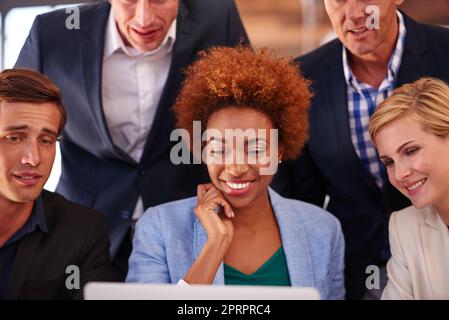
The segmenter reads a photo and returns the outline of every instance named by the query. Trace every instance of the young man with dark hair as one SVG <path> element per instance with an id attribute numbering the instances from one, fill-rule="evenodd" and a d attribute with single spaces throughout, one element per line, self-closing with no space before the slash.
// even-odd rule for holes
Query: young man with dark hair
<path id="1" fill-rule="evenodd" d="M 58 137 L 66 122 L 66 113 L 61 102 L 60 90 L 49 79 L 34 71 L 28 70 L 13 69 L 0 72 L 0 299 L 78 299 L 82 297 L 82 286 L 90 281 L 99 281 L 114 280 L 115 276 L 110 265 L 109 244 L 107 229 L 101 215 L 92 210 L 72 203 L 59 195 L 42 190 L 50 174 L 55 157 L 55 148 Z"/>

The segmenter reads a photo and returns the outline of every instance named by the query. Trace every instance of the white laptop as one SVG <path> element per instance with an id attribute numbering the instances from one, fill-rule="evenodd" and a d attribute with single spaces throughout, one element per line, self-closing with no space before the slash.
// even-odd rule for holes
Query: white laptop
<path id="1" fill-rule="evenodd" d="M 252 286 L 238 286 L 232 285 L 226 286 L 212 285 L 199 285 L 181 286 L 173 284 L 146 284 L 90 282 L 84 288 L 84 296 L 85 300 L 319 300 L 319 293 L 315 288 L 295 287 Z"/>

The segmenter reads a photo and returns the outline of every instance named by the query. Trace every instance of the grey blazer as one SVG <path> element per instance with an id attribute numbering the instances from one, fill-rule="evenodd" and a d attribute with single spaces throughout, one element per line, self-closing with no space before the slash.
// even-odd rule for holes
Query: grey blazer
<path id="1" fill-rule="evenodd" d="M 275 213 L 280 230 L 282 244 L 285 252 L 290 279 L 292 286 L 314 287 L 318 289 L 321 299 L 343 299 L 345 294 L 344 283 L 344 240 L 340 225 L 337 219 L 321 208 L 304 202 L 283 198 L 270 188 L 269 193 L 271 203 Z M 155 283 L 176 283 L 184 277 L 200 252 L 207 240 L 207 234 L 194 213 L 194 209 L 197 204 L 196 196 L 149 208 L 137 223 L 133 244 L 133 249 L 129 262 L 128 282 Z M 224 284 L 224 273 L 222 263 L 212 284 Z"/>

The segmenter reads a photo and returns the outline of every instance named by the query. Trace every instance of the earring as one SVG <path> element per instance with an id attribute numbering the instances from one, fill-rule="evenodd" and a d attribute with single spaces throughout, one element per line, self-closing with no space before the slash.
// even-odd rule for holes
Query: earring
<path id="1" fill-rule="evenodd" d="M 278 160 L 280 161 L 277 163 L 281 164 L 282 162 L 282 160 Z"/>

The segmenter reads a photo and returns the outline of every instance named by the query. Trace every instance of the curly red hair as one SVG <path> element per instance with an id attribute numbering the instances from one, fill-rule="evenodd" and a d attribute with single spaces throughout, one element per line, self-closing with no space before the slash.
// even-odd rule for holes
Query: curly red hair
<path id="1" fill-rule="evenodd" d="M 262 49 L 254 51 L 249 48 L 240 46 L 236 48 L 216 47 L 199 53 L 199 59 L 187 68 L 185 79 L 173 109 L 177 118 L 177 126 L 187 130 L 192 138 L 193 120 L 201 121 L 201 128 L 205 131 L 209 119 L 213 113 L 227 107 L 243 107 L 250 108 L 263 113 L 271 119 L 274 128 L 279 129 L 279 142 L 283 147 L 284 159 L 293 159 L 297 157 L 308 138 L 308 112 L 312 95 L 309 81 L 303 78 L 298 67 L 291 58 L 279 58 L 272 50 Z"/>

